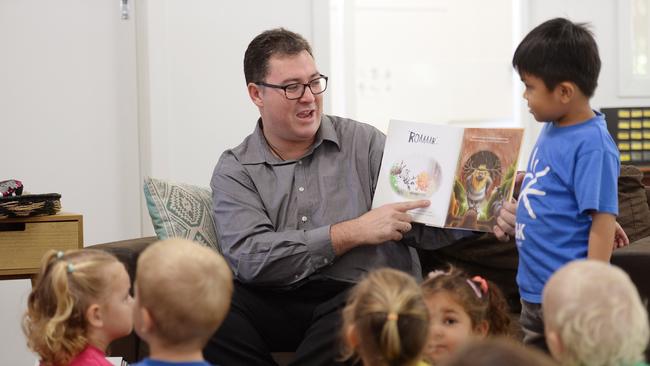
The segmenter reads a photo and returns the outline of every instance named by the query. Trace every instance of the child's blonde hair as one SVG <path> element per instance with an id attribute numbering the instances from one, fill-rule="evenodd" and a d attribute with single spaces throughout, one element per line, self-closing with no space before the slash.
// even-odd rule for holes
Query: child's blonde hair
<path id="1" fill-rule="evenodd" d="M 555 333 L 559 338 L 563 350 L 560 355 L 556 355 L 561 363 L 567 365 L 632 365 L 644 359 L 643 353 L 649 340 L 648 315 L 635 286 L 625 272 L 617 267 L 596 260 L 579 260 L 567 264 L 551 276 L 543 291 L 543 309 L 546 331 Z"/>
<path id="2" fill-rule="evenodd" d="M 86 336 L 87 324 L 85 312 L 92 303 L 106 297 L 110 278 L 103 271 L 110 264 L 119 263 L 118 259 L 109 253 L 99 250 L 85 249 L 65 252 L 49 251 L 43 257 L 40 270 L 33 288 L 28 298 L 28 307 L 23 319 L 23 330 L 27 338 L 28 347 L 39 355 L 42 365 L 65 365 L 89 344 Z"/>
<path id="3" fill-rule="evenodd" d="M 510 318 L 507 303 L 500 289 L 493 283 L 478 276 L 470 277 L 463 271 L 451 266 L 446 272 L 440 270 L 431 272 L 422 284 L 423 293 L 425 298 L 439 292 L 445 292 L 466 311 L 471 321 L 472 329 L 475 329 L 485 321 L 488 325 L 488 335 L 508 335 L 510 331 Z"/>
<path id="4" fill-rule="evenodd" d="M 185 239 L 167 239 L 153 244 L 143 251 L 138 260 L 135 284 L 139 306 L 147 308 L 155 323 L 155 335 L 163 342 L 169 345 L 183 345 L 188 344 L 203 347 L 220 325 L 229 309 L 233 288 L 231 271 L 222 256 L 213 250 Z"/>
<path id="5" fill-rule="evenodd" d="M 358 346 L 354 347 L 344 341 L 342 359 L 359 358 L 365 361 L 372 360 L 369 364 L 376 365 L 408 365 L 415 364 L 419 359 L 427 340 L 429 316 L 420 288 L 412 276 L 397 270 L 384 268 L 372 272 L 352 289 L 346 305 L 343 311 L 343 336 L 347 338 L 347 332 L 353 328 L 358 338 Z"/>

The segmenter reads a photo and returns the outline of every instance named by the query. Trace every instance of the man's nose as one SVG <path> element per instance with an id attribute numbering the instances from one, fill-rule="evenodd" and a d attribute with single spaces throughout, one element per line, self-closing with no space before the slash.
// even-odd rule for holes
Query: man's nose
<path id="1" fill-rule="evenodd" d="M 303 94 L 299 100 L 300 102 L 307 103 L 313 102 L 315 100 L 315 96 L 312 92 L 310 87 L 306 86 L 305 87 Z"/>

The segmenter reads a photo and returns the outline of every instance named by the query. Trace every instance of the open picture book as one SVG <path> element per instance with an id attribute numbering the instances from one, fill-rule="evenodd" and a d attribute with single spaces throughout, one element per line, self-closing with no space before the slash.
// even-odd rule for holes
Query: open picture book
<path id="1" fill-rule="evenodd" d="M 426 199 L 431 201 L 430 207 L 408 211 L 417 222 L 432 226 L 491 232 L 503 202 L 511 199 L 523 136 L 523 128 L 470 128 L 391 120 L 389 126 L 384 153 L 372 206 L 374 208 L 390 203 Z"/>

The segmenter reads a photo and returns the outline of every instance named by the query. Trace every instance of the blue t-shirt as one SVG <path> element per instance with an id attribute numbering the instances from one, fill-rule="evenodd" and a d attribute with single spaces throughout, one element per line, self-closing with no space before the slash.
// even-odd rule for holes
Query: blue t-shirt
<path id="1" fill-rule="evenodd" d="M 174 362 L 158 360 L 153 359 L 149 358 L 145 358 L 140 362 L 130 366 L 213 366 L 206 361 L 184 362 Z"/>
<path id="2" fill-rule="evenodd" d="M 594 118 L 576 125 L 561 127 L 549 122 L 544 126 L 530 157 L 520 193 L 516 217 L 516 241 L 519 252 L 519 261 L 517 281 L 522 299 L 531 303 L 541 303 L 542 290 L 550 276 L 563 265 L 573 260 L 587 257 L 589 234 L 591 226 L 591 212 L 618 214 L 617 181 L 620 169 L 618 150 L 606 127 L 603 115 L 597 112 Z"/>

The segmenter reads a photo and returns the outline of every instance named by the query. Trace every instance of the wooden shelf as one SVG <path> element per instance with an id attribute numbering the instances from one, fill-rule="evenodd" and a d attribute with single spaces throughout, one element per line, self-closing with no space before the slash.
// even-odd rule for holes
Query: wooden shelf
<path id="1" fill-rule="evenodd" d="M 17 278 L 30 278 L 39 272 L 42 257 L 49 249 L 60 250 L 79 249 L 83 248 L 83 223 L 82 214 L 60 213 L 55 215 L 20 218 L 14 218 L 0 219 L 0 279 Z"/>

